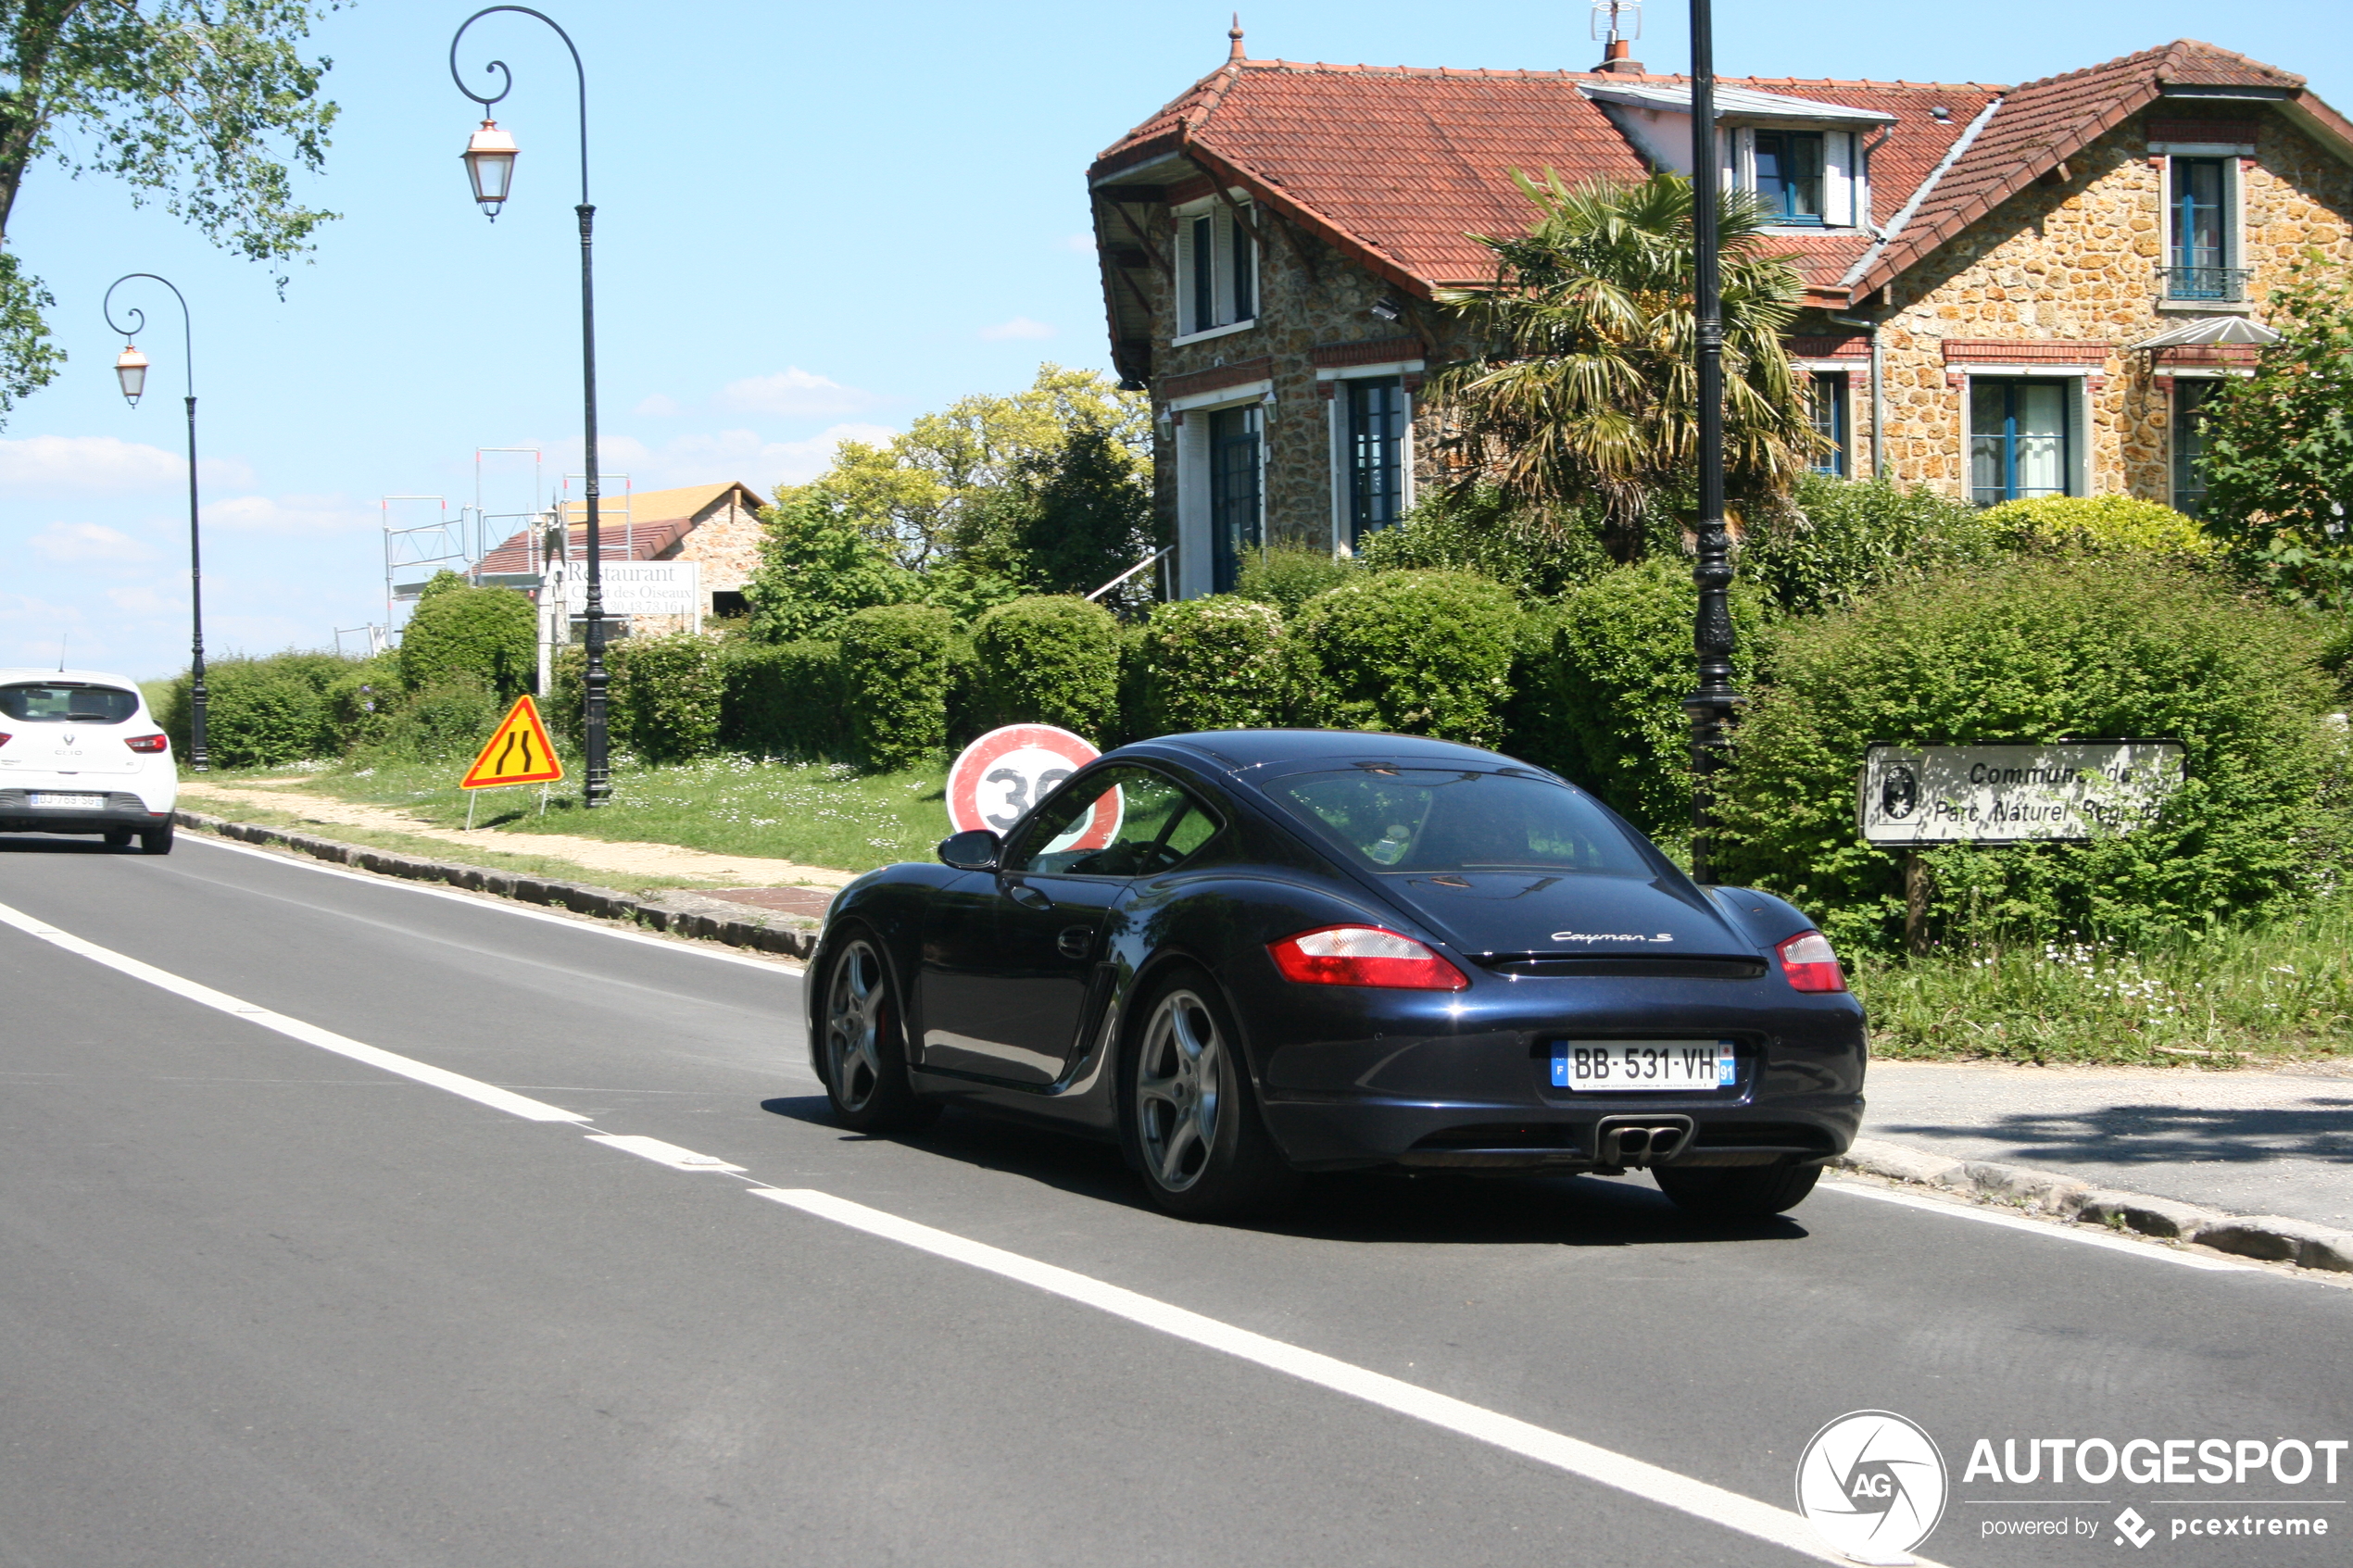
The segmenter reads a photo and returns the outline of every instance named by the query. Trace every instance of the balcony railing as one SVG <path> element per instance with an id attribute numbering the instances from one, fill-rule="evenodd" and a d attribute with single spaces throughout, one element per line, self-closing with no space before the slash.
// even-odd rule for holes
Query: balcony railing
<path id="1" fill-rule="evenodd" d="M 2162 270 L 2166 297 L 2177 300 L 2195 300 L 2236 303 L 2245 302 L 2250 271 L 2246 269 L 2214 267 L 2173 267 Z"/>

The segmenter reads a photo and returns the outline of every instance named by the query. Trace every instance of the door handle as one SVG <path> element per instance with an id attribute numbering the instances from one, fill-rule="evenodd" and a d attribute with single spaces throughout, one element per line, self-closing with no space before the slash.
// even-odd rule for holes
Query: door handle
<path id="1" fill-rule="evenodd" d="M 1058 951 L 1063 956 L 1075 960 L 1081 960 L 1087 957 L 1092 947 L 1093 928 L 1082 925 L 1063 927 L 1057 935 L 1056 943 Z"/>
<path id="2" fill-rule="evenodd" d="M 1008 885 L 1007 896 L 1014 901 L 1033 910 L 1044 910 L 1052 907 L 1051 898 L 1042 891 L 1026 884 L 1015 883 Z"/>

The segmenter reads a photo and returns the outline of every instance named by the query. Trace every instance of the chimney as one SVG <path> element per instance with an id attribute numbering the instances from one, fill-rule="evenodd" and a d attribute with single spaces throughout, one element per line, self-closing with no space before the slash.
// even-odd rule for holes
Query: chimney
<path id="1" fill-rule="evenodd" d="M 1630 44 L 1627 39 L 1619 38 L 1608 42 L 1605 56 L 1594 69 L 1597 72 L 1640 76 L 1646 74 L 1644 65 L 1630 58 Z"/>

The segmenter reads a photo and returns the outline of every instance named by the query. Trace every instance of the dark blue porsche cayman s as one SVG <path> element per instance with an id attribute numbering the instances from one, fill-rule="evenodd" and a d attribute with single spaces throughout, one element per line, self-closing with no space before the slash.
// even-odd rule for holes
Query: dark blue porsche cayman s
<path id="1" fill-rule="evenodd" d="M 1646 1167 L 1678 1205 L 1715 1215 L 1761 1215 L 1793 1208 L 1857 1131 L 1866 1057 L 1865 1021 L 1828 943 L 1791 904 L 1751 889 L 1699 886 L 1594 797 L 1545 771 L 1466 745 L 1360 733 L 1252 731 L 1168 736 L 1113 750 L 1069 778 L 1001 838 L 983 829 L 948 838 L 937 864 L 899 864 L 860 878 L 834 901 L 806 987 L 812 1060 L 841 1123 L 875 1133 L 915 1128 L 951 1101 L 1119 1142 L 1165 1210 L 1204 1218 L 1277 1199 L 1302 1172 L 1382 1166 L 1614 1173 Z"/>

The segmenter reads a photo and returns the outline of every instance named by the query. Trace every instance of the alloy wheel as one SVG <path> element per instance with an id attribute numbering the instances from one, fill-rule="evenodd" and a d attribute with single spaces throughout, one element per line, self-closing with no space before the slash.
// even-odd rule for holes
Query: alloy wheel
<path id="1" fill-rule="evenodd" d="M 1161 998 L 1147 1027 L 1135 1081 L 1138 1131 L 1143 1155 L 1155 1182 L 1165 1191 L 1181 1193 L 1196 1185 L 1209 1166 L 1227 1101 L 1227 1049 L 1213 1017 L 1198 994 L 1180 987 Z"/>
<path id="2" fill-rule="evenodd" d="M 847 1112 L 863 1110 L 882 1083 L 881 1037 L 888 1023 L 889 993 L 880 956 L 869 943 L 859 939 L 849 944 L 835 962 L 826 1010 L 826 1062 L 828 1081 L 837 1102 Z"/>

